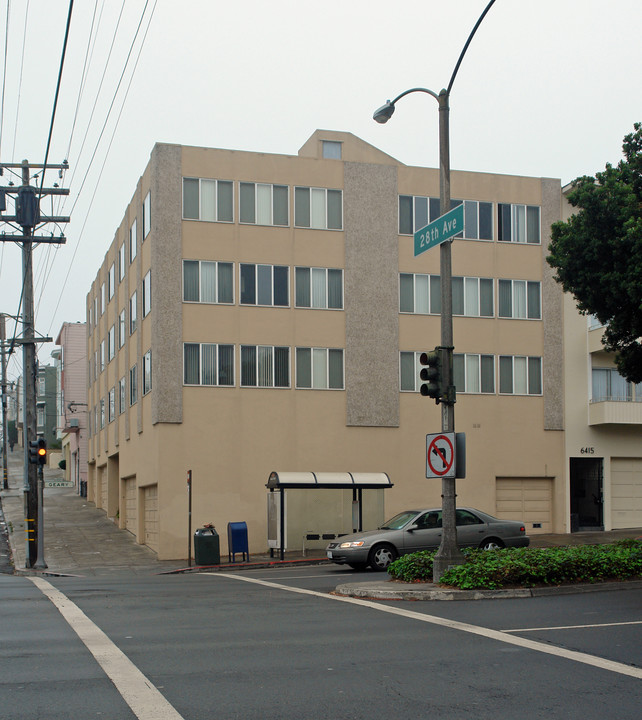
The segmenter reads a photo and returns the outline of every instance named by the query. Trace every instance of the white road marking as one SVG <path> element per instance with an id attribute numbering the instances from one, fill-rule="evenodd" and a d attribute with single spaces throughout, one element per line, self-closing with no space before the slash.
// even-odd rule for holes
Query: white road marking
<path id="1" fill-rule="evenodd" d="M 47 581 L 39 577 L 29 576 L 29 578 L 54 605 L 81 640 L 113 683 L 120 694 L 139 720 L 185 720 L 181 716 L 157 689 L 112 641 L 84 614 L 82 610 Z"/>
<path id="2" fill-rule="evenodd" d="M 357 605 L 386 613 L 437 625 L 484 637 L 531 650 L 563 658 L 642 680 L 642 669 L 597 656 L 553 646 L 548 644 L 510 635 L 505 632 L 394 607 L 362 599 L 328 594 L 316 591 L 292 587 L 255 578 L 225 573 L 203 574 L 202 577 L 216 577 L 237 580 L 261 585 L 285 591 Z"/>
<path id="3" fill-rule="evenodd" d="M 506 629 L 502 632 L 508 633 L 527 632 L 556 630 L 579 629 L 590 628 L 609 627 L 642 624 L 642 620 L 638 621 L 615 622 L 611 623 L 590 624 L 557 626 L 538 627 L 528 628 Z"/>

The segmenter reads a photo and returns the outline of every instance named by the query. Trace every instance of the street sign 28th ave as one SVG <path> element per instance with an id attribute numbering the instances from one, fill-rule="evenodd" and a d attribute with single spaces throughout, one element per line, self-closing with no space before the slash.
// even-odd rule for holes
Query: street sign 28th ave
<path id="1" fill-rule="evenodd" d="M 414 233 L 414 256 L 417 256 L 429 249 L 436 246 L 460 233 L 464 230 L 464 206 L 463 203 L 441 216 L 423 228 Z"/>

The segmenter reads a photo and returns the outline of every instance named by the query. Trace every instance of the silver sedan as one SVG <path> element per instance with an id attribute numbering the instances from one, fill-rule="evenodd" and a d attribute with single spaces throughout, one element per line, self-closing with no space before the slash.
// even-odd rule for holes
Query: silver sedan
<path id="1" fill-rule="evenodd" d="M 403 511 L 376 530 L 347 535 L 328 545 L 326 549 L 328 559 L 339 564 L 347 564 L 355 569 L 365 569 L 368 564 L 375 570 L 384 570 L 399 556 L 421 550 L 436 550 L 441 543 L 442 527 L 442 509 L 425 509 Z M 458 508 L 456 514 L 457 544 L 461 547 L 476 547 L 488 550 L 506 547 L 527 547 L 530 540 L 526 535 L 524 524 L 518 521 L 502 520 L 472 508 Z"/>

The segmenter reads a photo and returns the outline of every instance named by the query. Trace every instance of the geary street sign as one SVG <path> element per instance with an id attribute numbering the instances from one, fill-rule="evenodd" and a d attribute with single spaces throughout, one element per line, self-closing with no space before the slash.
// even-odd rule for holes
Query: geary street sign
<path id="1" fill-rule="evenodd" d="M 462 202 L 461 204 L 414 233 L 414 256 L 416 257 L 431 248 L 436 246 L 458 234 L 464 230 L 464 206 Z"/>

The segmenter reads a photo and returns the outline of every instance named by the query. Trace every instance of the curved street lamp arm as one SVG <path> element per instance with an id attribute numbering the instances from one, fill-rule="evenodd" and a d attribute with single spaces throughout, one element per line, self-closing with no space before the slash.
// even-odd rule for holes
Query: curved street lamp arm
<path id="1" fill-rule="evenodd" d="M 429 89 L 423 88 L 413 88 L 403 92 L 390 102 L 391 105 L 395 105 L 398 100 L 407 95 L 411 93 L 418 92 L 423 92 L 429 94 L 438 100 L 439 98 L 438 94 Z"/>
<path id="2" fill-rule="evenodd" d="M 446 92 L 449 95 L 457 73 L 467 49 L 471 42 L 474 35 L 485 16 L 496 0 L 491 0 L 488 4 L 477 21 L 468 38 L 463 48 L 455 67 Z"/>

